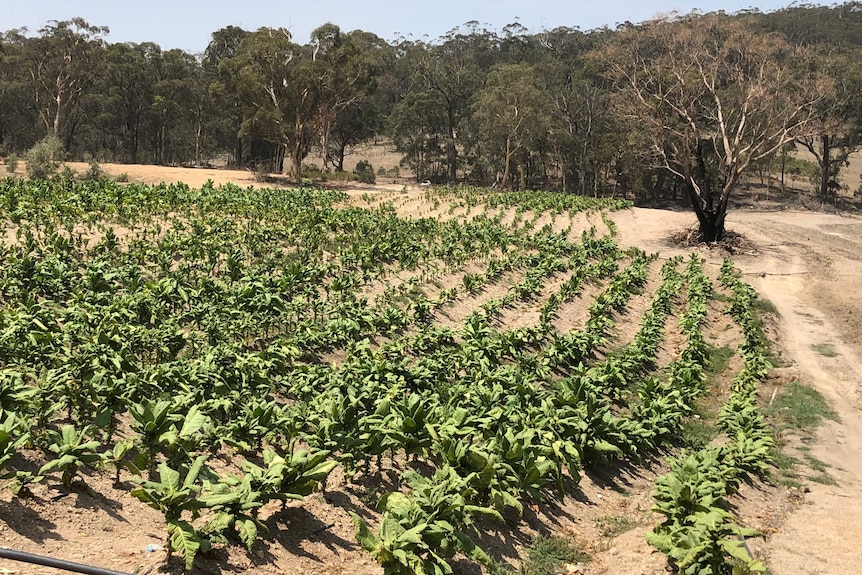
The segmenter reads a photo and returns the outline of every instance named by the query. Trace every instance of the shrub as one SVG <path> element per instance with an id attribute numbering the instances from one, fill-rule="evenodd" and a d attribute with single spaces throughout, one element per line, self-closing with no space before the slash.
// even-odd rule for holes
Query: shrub
<path id="1" fill-rule="evenodd" d="M 107 176 L 105 172 L 101 167 L 98 162 L 94 160 L 90 162 L 88 170 L 83 174 L 83 179 L 87 180 L 98 181 L 105 179 Z"/>
<path id="2" fill-rule="evenodd" d="M 59 176 L 64 179 L 68 180 L 72 180 L 76 178 L 77 174 L 72 168 L 67 165 L 62 165 L 62 167 L 59 171 Z"/>
<path id="3" fill-rule="evenodd" d="M 15 154 L 11 154 L 6 157 L 5 162 L 6 168 L 8 173 L 14 173 L 17 169 L 19 161 L 19 157 Z"/>
<path id="4" fill-rule="evenodd" d="M 400 178 L 400 170 L 398 166 L 395 166 L 389 169 L 380 166 L 377 171 L 377 176 L 390 178 L 395 179 Z"/>
<path id="5" fill-rule="evenodd" d="M 124 183 L 129 181 L 129 175 L 125 172 L 121 173 L 115 177 L 115 181 L 117 182 Z"/>
<path id="6" fill-rule="evenodd" d="M 799 179 L 804 178 L 813 184 L 818 182 L 821 174 L 819 166 L 814 162 L 804 159 L 792 157 L 785 158 L 785 173 L 793 179 Z"/>
<path id="7" fill-rule="evenodd" d="M 25 155 L 27 163 L 27 173 L 29 178 L 44 179 L 56 173 L 63 158 L 64 152 L 62 143 L 58 137 L 53 135 L 49 135 L 35 144 Z"/>
<path id="8" fill-rule="evenodd" d="M 362 160 L 358 162 L 354 171 L 357 177 L 357 181 L 361 183 L 372 184 L 376 183 L 376 179 L 374 169 L 370 162 L 366 160 Z"/>

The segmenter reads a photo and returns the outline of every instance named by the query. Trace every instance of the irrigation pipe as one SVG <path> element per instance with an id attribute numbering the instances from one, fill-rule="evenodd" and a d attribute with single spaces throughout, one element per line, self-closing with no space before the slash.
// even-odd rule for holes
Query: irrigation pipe
<path id="1" fill-rule="evenodd" d="M 34 554 L 0 547 L 0 558 L 50 567 L 67 571 L 81 573 L 89 575 L 130 575 L 127 573 L 86 565 Z"/>

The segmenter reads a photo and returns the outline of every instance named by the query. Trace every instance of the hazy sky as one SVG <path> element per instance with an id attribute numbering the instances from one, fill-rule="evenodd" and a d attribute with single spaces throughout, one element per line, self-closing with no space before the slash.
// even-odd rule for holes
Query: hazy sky
<path id="1" fill-rule="evenodd" d="M 375 33 L 389 41 L 400 35 L 431 40 L 468 21 L 475 20 L 495 31 L 516 20 L 532 32 L 563 26 L 576 27 L 586 30 L 627 21 L 639 22 L 673 10 L 688 12 L 696 8 L 704 11 L 723 10 L 730 12 L 754 6 L 765 12 L 788 5 L 791 0 L 724 0 L 590 0 L 303 0 L 208 0 L 2 0 L 0 8 L 0 31 L 23 27 L 34 33 L 50 20 L 63 20 L 80 15 L 91 24 L 110 27 L 111 32 L 107 39 L 111 42 L 155 42 L 165 49 L 180 48 L 193 53 L 203 52 L 212 32 L 227 25 L 236 25 L 250 31 L 264 26 L 289 28 L 298 43 L 306 43 L 312 29 L 326 22 L 333 22 L 345 30 L 361 29 Z"/>

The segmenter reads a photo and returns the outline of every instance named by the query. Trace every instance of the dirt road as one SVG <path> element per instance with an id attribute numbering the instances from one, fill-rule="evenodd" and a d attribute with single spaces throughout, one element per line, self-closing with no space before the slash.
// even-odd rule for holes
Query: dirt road
<path id="1" fill-rule="evenodd" d="M 760 246 L 761 256 L 738 259 L 744 270 L 755 275 L 751 282 L 758 291 L 775 304 L 781 316 L 781 343 L 794 361 L 802 379 L 823 393 L 839 416 L 839 422 L 828 422 L 820 429 L 817 442 L 811 446 L 813 456 L 827 464 L 829 473 L 837 482 L 835 486 L 812 483 L 803 505 L 791 514 L 784 526 L 769 540 L 765 550 L 775 575 L 857 573 L 862 560 L 862 549 L 857 543 L 862 540 L 862 428 L 862 368 L 859 363 L 862 311 L 859 289 L 862 276 L 862 221 L 828 215 L 784 214 L 741 214 L 739 229 Z"/>

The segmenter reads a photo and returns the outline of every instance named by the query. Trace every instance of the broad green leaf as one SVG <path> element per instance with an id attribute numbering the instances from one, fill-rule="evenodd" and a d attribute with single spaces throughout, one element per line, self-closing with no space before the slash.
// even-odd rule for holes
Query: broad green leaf
<path id="1" fill-rule="evenodd" d="M 168 529 L 170 536 L 170 542 L 171 548 L 179 552 L 183 555 L 185 562 L 185 568 L 188 570 L 192 569 L 194 562 L 196 556 L 201 547 L 201 541 L 193 526 L 189 523 L 185 521 L 175 521 L 168 524 Z"/>

